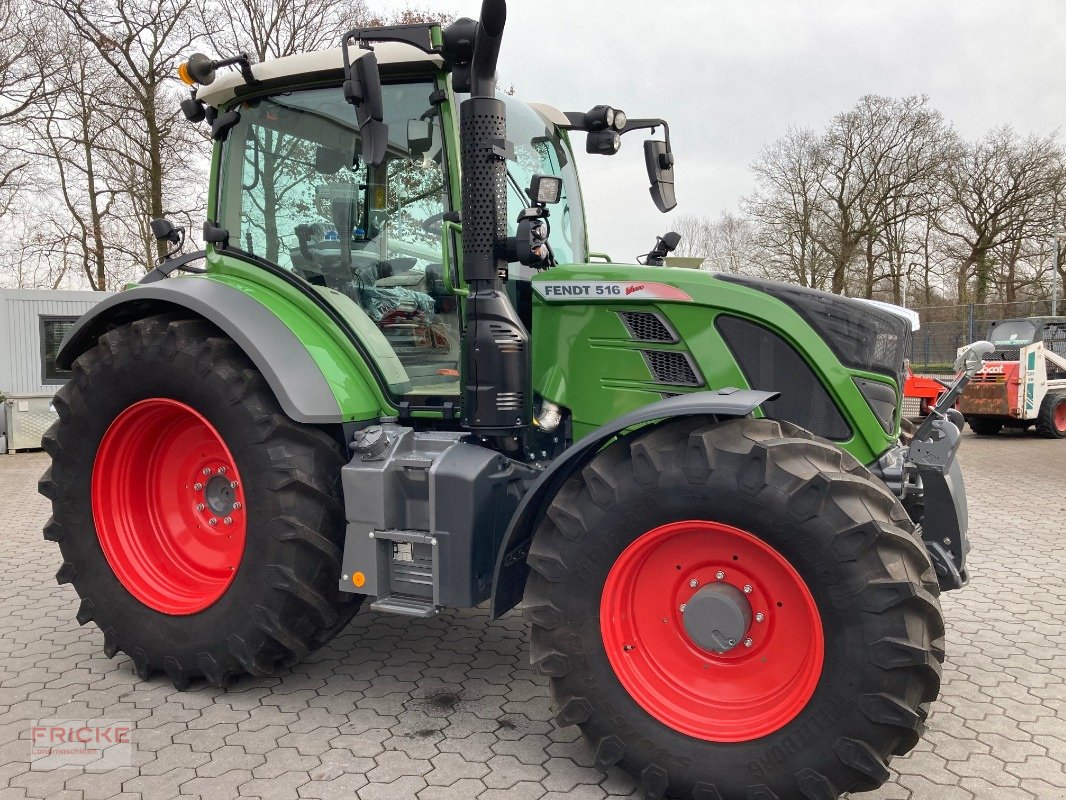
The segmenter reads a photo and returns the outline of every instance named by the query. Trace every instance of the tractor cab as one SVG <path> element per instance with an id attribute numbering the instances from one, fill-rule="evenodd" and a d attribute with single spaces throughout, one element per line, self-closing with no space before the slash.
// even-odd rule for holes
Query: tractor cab
<path id="1" fill-rule="evenodd" d="M 307 283 L 341 313 L 354 320 L 396 394 L 450 396 L 459 394 L 461 284 L 453 235 L 461 218 L 458 191 L 458 135 L 440 60 L 399 43 L 384 43 L 375 51 L 382 71 L 381 106 L 388 137 L 380 164 L 367 163 L 356 107 L 346 99 L 339 79 L 343 65 L 342 49 L 284 58 L 256 66 L 257 73 L 284 76 L 248 85 L 239 72 L 223 73 L 197 97 L 217 116 L 213 129 L 221 142 L 216 181 L 214 220 L 227 234 L 226 250 L 281 269 Z M 554 209 L 548 244 L 562 263 L 585 262 L 587 249 L 580 189 L 568 139 L 553 121 L 567 118 L 549 107 L 536 108 L 501 94 L 508 109 L 509 137 L 515 148 L 506 173 L 508 235 L 517 235 L 519 213 L 531 203 L 525 192 L 535 175 L 559 177 L 562 191 Z M 507 290 L 524 320 L 531 322 L 530 267 L 511 263 Z M 315 80 L 331 71 L 337 78 Z"/>

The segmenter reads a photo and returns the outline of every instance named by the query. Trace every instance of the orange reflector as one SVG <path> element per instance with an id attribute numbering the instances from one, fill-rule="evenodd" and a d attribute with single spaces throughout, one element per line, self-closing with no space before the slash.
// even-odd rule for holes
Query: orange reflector
<path id="1" fill-rule="evenodd" d="M 177 72 L 181 81 L 187 85 L 192 86 L 196 83 L 195 82 L 190 75 L 188 71 L 188 66 L 187 62 L 179 65 Z"/>
<path id="2" fill-rule="evenodd" d="M 443 369 L 437 369 L 437 375 L 442 376 L 454 377 L 458 378 L 459 374 L 458 370 L 447 368 Z"/>
<path id="3" fill-rule="evenodd" d="M 361 572 L 355 572 L 352 576 L 352 580 L 354 587 L 360 588 L 364 586 L 365 582 L 365 575 Z"/>

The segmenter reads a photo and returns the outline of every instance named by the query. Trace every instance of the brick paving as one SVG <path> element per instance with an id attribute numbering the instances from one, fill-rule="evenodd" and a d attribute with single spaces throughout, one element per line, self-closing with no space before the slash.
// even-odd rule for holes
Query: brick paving
<path id="1" fill-rule="evenodd" d="M 281 679 L 244 679 L 228 691 L 199 688 L 180 694 L 162 676 L 140 682 L 124 654 L 109 661 L 102 652 L 102 635 L 93 625 L 77 626 L 75 592 L 54 582 L 59 551 L 40 536 L 48 505 L 36 492 L 36 480 L 47 464 L 44 454 L 0 455 L 0 494 L 5 522 L 0 547 L 4 576 L 0 609 L 0 799 L 90 800 L 94 798 L 344 798 L 360 800 L 539 800 L 638 797 L 634 784 L 622 772 L 598 773 L 575 728 L 559 729 L 552 723 L 546 681 L 529 670 L 526 627 L 517 613 L 490 624 L 482 611 L 449 613 L 427 622 L 361 612 L 344 634 Z M 931 713 L 928 735 L 910 755 L 893 760 L 891 782 L 866 800 L 1064 800 L 1066 788 L 1066 443 L 1013 434 L 983 440 L 966 433 L 961 457 L 968 478 L 974 548 L 971 586 L 943 598 L 949 633 L 942 697 Z M 102 717 L 133 721 L 133 766 L 100 773 L 68 769 L 29 771 L 30 720 L 46 718 L 85 719 Z"/>

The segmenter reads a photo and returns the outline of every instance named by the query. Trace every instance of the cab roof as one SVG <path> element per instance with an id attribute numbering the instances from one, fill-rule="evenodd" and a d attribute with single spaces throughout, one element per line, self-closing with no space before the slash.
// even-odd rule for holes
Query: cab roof
<path id="1" fill-rule="evenodd" d="M 325 76 L 331 73 L 340 73 L 343 68 L 342 48 L 338 48 L 302 53 L 253 64 L 251 69 L 254 76 L 263 83 L 281 82 L 297 76 Z M 384 72 L 402 65 L 411 65 L 429 70 L 443 67 L 443 58 L 438 54 L 428 54 L 407 44 L 396 42 L 375 43 L 374 48 L 378 61 Z M 219 74 L 213 83 L 199 88 L 196 97 L 210 106 L 219 107 L 233 98 L 239 89 L 247 85 L 238 69 L 228 69 Z M 539 103 L 528 103 L 547 123 L 564 128 L 570 128 L 570 122 L 561 111 L 550 105 Z M 350 56 L 358 57 L 360 50 L 354 47 L 350 49 Z"/>
<path id="2" fill-rule="evenodd" d="M 298 76 L 312 76 L 341 71 L 343 67 L 342 48 L 336 48 L 297 54 L 253 64 L 251 68 L 253 75 L 260 81 L 268 83 Z M 375 43 L 374 51 L 384 72 L 391 66 L 408 64 L 423 67 L 428 70 L 439 68 L 444 64 L 440 54 L 427 54 L 407 44 L 395 42 Z M 197 90 L 197 97 L 208 105 L 218 107 L 234 97 L 238 88 L 245 86 L 245 81 L 237 69 L 228 69 L 219 74 L 214 82 Z M 356 59 L 361 51 L 353 45 L 348 52 Z"/>

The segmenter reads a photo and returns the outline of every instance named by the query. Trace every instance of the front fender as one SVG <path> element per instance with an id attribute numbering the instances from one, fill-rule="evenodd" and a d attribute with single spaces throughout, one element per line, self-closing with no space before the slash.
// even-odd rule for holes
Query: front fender
<path id="1" fill-rule="evenodd" d="M 763 403 L 777 397 L 779 393 L 754 390 L 725 389 L 715 392 L 699 392 L 680 395 L 655 402 L 620 417 L 588 434 L 555 459 L 526 493 L 515 512 L 503 538 L 495 566 L 490 611 L 494 619 L 512 608 L 521 600 L 529 570 L 526 558 L 536 527 L 548 504 L 569 477 L 587 465 L 604 445 L 626 430 L 636 426 L 688 416 L 744 417 L 751 413 Z"/>
<path id="2" fill-rule="evenodd" d="M 100 336 L 116 326 L 159 313 L 183 309 L 212 323 L 236 342 L 266 379 L 286 415 L 297 422 L 315 424 L 335 423 L 379 417 L 381 410 L 372 390 L 360 376 L 348 374 L 344 388 L 345 408 L 341 408 L 336 389 L 304 344 L 283 320 L 252 296 L 219 280 L 192 277 L 172 279 L 133 287 L 101 302 L 78 320 L 62 342 L 57 357 L 57 365 L 69 369 L 77 357 L 94 346 Z"/>

